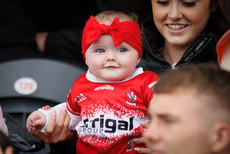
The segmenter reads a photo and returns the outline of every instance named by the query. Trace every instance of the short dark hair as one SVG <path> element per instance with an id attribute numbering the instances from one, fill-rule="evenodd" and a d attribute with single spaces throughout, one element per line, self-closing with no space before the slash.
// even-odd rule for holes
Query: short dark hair
<path id="1" fill-rule="evenodd" d="M 175 69 L 167 71 L 159 76 L 160 78 L 158 82 L 154 87 L 153 92 L 157 94 L 161 93 L 165 94 L 177 92 L 179 90 L 183 90 L 190 89 L 195 90 L 198 95 L 199 93 L 199 96 L 207 96 L 209 97 L 205 97 L 210 101 L 208 102 L 213 102 L 216 104 L 212 106 L 219 106 L 220 108 L 228 110 L 228 113 L 230 113 L 230 95 L 229 97 L 230 90 L 230 72 L 220 69 L 217 65 L 211 64 L 189 64 L 182 66 L 178 67 Z"/>

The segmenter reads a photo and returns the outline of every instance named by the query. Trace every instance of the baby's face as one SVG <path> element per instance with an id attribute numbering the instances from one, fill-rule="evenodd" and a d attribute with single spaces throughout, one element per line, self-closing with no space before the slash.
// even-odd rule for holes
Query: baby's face
<path id="1" fill-rule="evenodd" d="M 98 39 L 98 40 L 91 44 L 89 48 L 87 50 L 85 56 L 86 54 L 86 63 L 89 67 L 89 71 L 98 78 L 109 81 L 117 81 L 122 80 L 126 78 L 131 75 L 131 74 L 134 70 L 136 66 L 140 61 L 139 55 L 135 48 L 124 42 L 120 45 L 116 47 L 114 47 L 113 40 L 111 36 L 109 35 L 101 35 Z"/>

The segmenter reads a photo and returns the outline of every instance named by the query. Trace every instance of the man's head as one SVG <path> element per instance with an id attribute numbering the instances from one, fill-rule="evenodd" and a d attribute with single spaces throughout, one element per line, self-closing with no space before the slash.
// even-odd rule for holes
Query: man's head
<path id="1" fill-rule="evenodd" d="M 156 94 L 156 96 L 149 108 L 149 112 L 151 121 L 147 129 L 144 133 L 145 140 L 147 145 L 152 151 L 167 154 L 208 154 L 215 153 L 220 154 L 225 153 L 229 153 L 230 145 L 230 98 L 229 94 L 230 90 L 230 73 L 224 71 L 215 66 L 200 64 L 194 65 L 183 66 L 177 69 L 168 71 L 161 76 L 159 81 L 155 86 L 153 90 Z"/>

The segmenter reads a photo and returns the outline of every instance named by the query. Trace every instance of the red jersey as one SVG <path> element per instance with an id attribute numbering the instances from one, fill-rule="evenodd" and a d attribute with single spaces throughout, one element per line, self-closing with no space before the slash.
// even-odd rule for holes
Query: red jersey
<path id="1" fill-rule="evenodd" d="M 153 95 L 152 88 L 158 78 L 158 77 L 155 73 L 148 71 L 143 72 L 142 68 L 138 68 L 127 80 L 112 82 L 99 80 L 88 71 L 85 73 L 75 81 L 67 98 L 67 110 L 70 114 L 71 118 L 76 119 L 82 119 L 75 128 L 78 134 L 77 153 L 134 153 L 133 148 L 132 138 L 139 137 L 143 133 L 144 129 L 140 124 L 141 120 L 147 120 L 147 109 L 151 100 Z"/>

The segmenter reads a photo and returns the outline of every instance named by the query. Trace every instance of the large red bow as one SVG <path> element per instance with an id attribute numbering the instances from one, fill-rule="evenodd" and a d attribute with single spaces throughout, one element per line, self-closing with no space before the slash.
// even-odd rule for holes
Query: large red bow
<path id="1" fill-rule="evenodd" d="M 112 37 L 114 44 L 115 47 L 120 45 L 123 41 L 129 44 L 135 48 L 138 52 L 141 58 L 142 54 L 142 42 L 140 30 L 139 26 L 135 22 L 129 21 L 123 22 L 119 22 L 119 19 L 116 17 L 111 24 L 111 25 L 100 24 L 92 15 L 87 22 L 83 31 L 82 42 L 82 52 L 85 59 L 85 53 L 89 46 L 94 42 L 103 34 L 108 34 Z"/>

